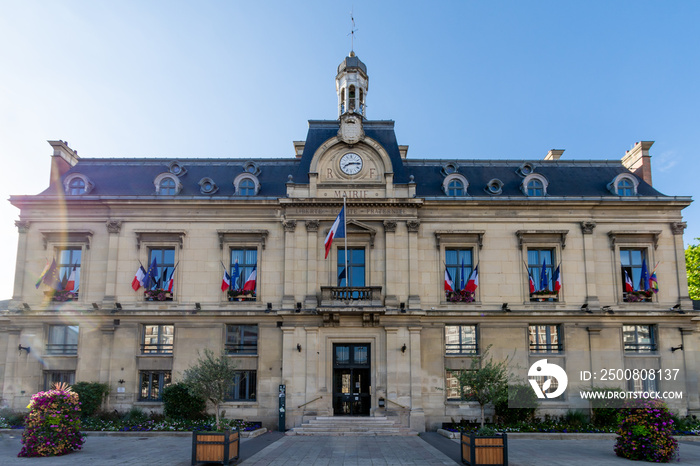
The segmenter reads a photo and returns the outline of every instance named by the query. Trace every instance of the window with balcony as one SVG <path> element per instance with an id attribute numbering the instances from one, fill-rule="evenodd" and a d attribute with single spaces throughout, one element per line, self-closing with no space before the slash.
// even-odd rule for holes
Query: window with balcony
<path id="1" fill-rule="evenodd" d="M 174 325 L 166 325 L 154 324 L 152 325 L 143 325 L 143 338 L 141 346 L 141 350 L 142 354 L 173 354 Z"/>
<path id="2" fill-rule="evenodd" d="M 57 249 L 57 262 L 58 276 L 60 279 L 60 286 L 53 294 L 52 299 L 55 301 L 69 301 L 78 299 L 80 290 L 80 278 L 82 251 L 82 247 L 65 247 Z"/>
<path id="3" fill-rule="evenodd" d="M 445 248 L 445 266 L 450 279 L 452 280 L 452 291 L 449 290 L 449 285 L 445 287 L 445 297 L 448 302 L 471 302 L 475 301 L 475 292 L 467 290 L 467 284 L 473 270 L 474 265 L 473 260 L 474 256 L 472 248 Z"/>
<path id="4" fill-rule="evenodd" d="M 257 354 L 258 342 L 258 328 L 257 324 L 238 325 L 230 324 L 226 326 L 226 342 L 225 347 L 227 354 L 237 354 L 241 355 L 246 354 Z"/>
<path id="5" fill-rule="evenodd" d="M 530 300 L 534 302 L 558 301 L 558 292 L 555 288 L 554 266 L 555 256 L 555 249 L 551 248 L 547 248 L 527 247 L 527 254 L 528 270 L 529 274 L 528 278 L 529 282 Z"/>
<path id="6" fill-rule="evenodd" d="M 657 350 L 655 328 L 653 325 L 623 325 L 623 335 L 624 351 L 628 353 L 652 353 Z"/>
<path id="7" fill-rule="evenodd" d="M 345 262 L 346 252 L 344 248 L 338 248 L 337 255 L 337 283 L 338 287 L 350 287 L 346 292 L 340 291 L 337 292 L 345 295 L 338 296 L 338 299 L 361 299 L 363 294 L 363 290 L 354 290 L 351 288 L 362 288 L 366 286 L 365 278 L 366 268 L 365 262 L 366 258 L 366 252 L 364 247 L 350 247 L 347 251 L 347 271 L 345 267 Z"/>
<path id="8" fill-rule="evenodd" d="M 477 325 L 445 325 L 445 347 L 446 355 L 478 355 L 477 330 Z"/>
<path id="9" fill-rule="evenodd" d="M 258 251 L 257 247 L 242 247 L 240 248 L 232 248 L 230 251 L 230 269 L 229 274 L 231 278 L 231 285 L 228 291 L 229 301 L 255 301 L 257 298 L 257 265 Z"/>
<path id="10" fill-rule="evenodd" d="M 563 347 L 561 335 L 561 329 L 560 325 L 529 325 L 529 343 L 530 353 L 559 353 L 563 351 Z"/>
<path id="11" fill-rule="evenodd" d="M 623 301 L 628 302 L 651 302 L 653 297 L 652 284 L 650 280 L 647 258 L 647 248 L 620 248 L 621 280 L 623 287 Z"/>
<path id="12" fill-rule="evenodd" d="M 46 353 L 50 355 L 77 355 L 79 331 L 79 326 L 59 325 L 50 325 L 48 332 L 48 342 L 46 346 Z"/>
<path id="13" fill-rule="evenodd" d="M 236 371 L 233 379 L 231 389 L 225 401 L 256 401 L 256 381 L 257 375 L 255 370 L 242 370 L 240 371 Z"/>
<path id="14" fill-rule="evenodd" d="M 144 280 L 145 296 L 147 300 L 154 301 L 172 301 L 173 297 L 172 289 L 169 282 L 175 267 L 175 247 L 151 247 L 149 250 L 148 268 L 146 276 Z"/>
<path id="15" fill-rule="evenodd" d="M 139 401 L 162 401 L 162 390 L 172 383 L 171 371 L 139 371 Z"/>
<path id="16" fill-rule="evenodd" d="M 49 390 L 55 385 L 53 384 L 62 383 L 72 385 L 75 383 L 75 371 L 44 371 L 44 392 Z"/>

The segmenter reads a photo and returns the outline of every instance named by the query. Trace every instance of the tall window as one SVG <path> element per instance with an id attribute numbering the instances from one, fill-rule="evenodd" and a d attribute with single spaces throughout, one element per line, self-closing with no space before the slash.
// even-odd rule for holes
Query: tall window
<path id="1" fill-rule="evenodd" d="M 563 349 L 560 329 L 560 325 L 529 325 L 529 337 L 530 353 L 560 353 Z"/>
<path id="2" fill-rule="evenodd" d="M 54 384 L 59 383 L 64 383 L 72 386 L 75 382 L 75 371 L 44 371 L 44 390 L 46 391 L 51 389 Z"/>
<path id="3" fill-rule="evenodd" d="M 650 272 L 648 268 L 647 256 L 647 252 L 646 248 L 620 248 L 620 262 L 622 267 L 621 276 L 623 287 L 623 299 L 627 302 L 651 302 L 653 293 L 649 289 L 649 283 L 648 281 Z M 628 291 L 625 285 L 629 277 L 633 291 Z"/>
<path id="4" fill-rule="evenodd" d="M 628 381 L 628 388 L 630 391 L 641 392 L 654 392 L 658 391 L 658 386 L 657 379 L 651 379 L 647 378 L 645 379 L 639 378 L 636 380 L 633 378 Z M 655 369 L 649 369 L 649 371 L 653 371 Z"/>
<path id="5" fill-rule="evenodd" d="M 226 326 L 226 342 L 225 347 L 228 354 L 257 354 L 258 340 L 258 326 L 254 324 L 250 325 L 234 325 L 230 324 Z"/>
<path id="6" fill-rule="evenodd" d="M 552 301 L 558 301 L 556 297 L 553 298 L 546 295 L 555 293 L 552 280 L 553 276 L 555 256 L 553 249 L 528 248 L 527 252 L 528 262 L 528 269 L 531 277 L 534 284 L 534 292 L 530 293 L 531 301 L 541 301 L 545 300 Z M 543 293 L 547 297 L 541 297 Z"/>
<path id="7" fill-rule="evenodd" d="M 649 353 L 657 351 L 655 329 L 653 325 L 623 325 L 623 334 L 624 352 Z"/>
<path id="8" fill-rule="evenodd" d="M 455 197 L 464 196 L 464 185 L 461 180 L 453 179 L 448 183 L 447 194 L 448 196 Z"/>
<path id="9" fill-rule="evenodd" d="M 474 355 L 478 354 L 477 335 L 477 325 L 463 325 L 453 326 L 447 325 L 445 328 L 445 340 L 446 354 L 449 355 L 464 355 L 463 354 Z"/>
<path id="10" fill-rule="evenodd" d="M 621 178 L 617 185 L 617 194 L 620 196 L 632 196 L 634 193 L 634 186 L 631 180 L 625 178 Z"/>
<path id="11" fill-rule="evenodd" d="M 68 194 L 73 195 L 79 195 L 85 193 L 86 189 L 85 181 L 81 178 L 74 178 L 69 182 L 68 189 Z"/>
<path id="12" fill-rule="evenodd" d="M 348 274 L 345 270 L 345 248 L 338 248 L 337 260 L 338 282 L 338 286 L 342 287 L 346 286 L 353 287 L 365 287 L 365 248 L 348 248 Z"/>
<path id="13" fill-rule="evenodd" d="M 256 401 L 256 371 L 252 370 L 242 370 L 235 372 L 230 392 L 225 401 Z"/>
<path id="14" fill-rule="evenodd" d="M 62 248 L 58 250 L 58 259 L 57 264 L 60 280 L 61 278 L 61 287 L 63 290 L 73 292 L 76 298 L 79 292 L 80 284 L 80 275 L 82 248 L 78 247 L 71 247 L 67 248 Z"/>
<path id="15" fill-rule="evenodd" d="M 146 286 L 147 289 L 163 289 L 168 287 L 168 282 L 171 274 L 175 266 L 175 248 L 151 248 L 149 256 L 149 268 L 155 258 L 157 266 L 156 275 L 151 281 L 150 286 Z"/>
<path id="16" fill-rule="evenodd" d="M 243 291 L 246 281 L 250 278 L 253 271 L 257 266 L 257 248 L 251 247 L 246 247 L 242 248 L 235 248 L 231 249 L 230 274 L 232 281 L 229 293 L 230 299 L 241 300 L 255 300 L 257 295 L 257 272 L 255 276 L 255 286 L 248 285 L 254 289 Z"/>
<path id="17" fill-rule="evenodd" d="M 446 299 L 450 301 L 461 301 L 470 302 L 474 301 L 473 293 L 463 291 L 473 270 L 473 250 L 470 248 L 447 248 L 445 251 L 445 265 L 450 276 L 453 282 L 453 288 L 454 292 L 450 292 L 446 290 Z"/>
<path id="18" fill-rule="evenodd" d="M 447 369 L 445 377 L 445 387 L 447 400 L 456 401 L 474 401 L 474 396 L 469 387 L 461 383 L 460 378 L 463 370 L 453 370 Z"/>
<path id="19" fill-rule="evenodd" d="M 60 355 L 76 355 L 78 347 L 79 326 L 55 325 L 49 326 L 48 341 L 46 348 L 47 354 Z"/>
<path id="20" fill-rule="evenodd" d="M 171 384 L 171 371 L 139 371 L 140 386 L 139 401 L 161 401 L 163 388 Z"/>
<path id="21" fill-rule="evenodd" d="M 534 197 L 539 197 L 544 196 L 544 186 L 541 180 L 535 178 L 529 181 L 526 188 L 527 196 Z"/>
<path id="22" fill-rule="evenodd" d="M 173 354 L 174 325 L 143 325 L 143 332 L 142 353 L 145 354 Z"/>
<path id="23" fill-rule="evenodd" d="M 177 189 L 175 180 L 169 177 L 165 177 L 160 181 L 158 194 L 163 195 L 173 195 L 177 193 Z"/>

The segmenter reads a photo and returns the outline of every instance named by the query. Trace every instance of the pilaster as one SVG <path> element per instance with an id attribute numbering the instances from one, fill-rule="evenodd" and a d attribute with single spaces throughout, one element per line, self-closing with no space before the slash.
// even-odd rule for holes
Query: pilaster
<path id="1" fill-rule="evenodd" d="M 597 295 L 596 280 L 595 254 L 593 233 L 596 226 L 595 221 L 584 221 L 579 225 L 581 226 L 583 245 L 584 267 L 586 290 L 586 302 L 590 310 L 598 310 L 601 306 Z"/>
<path id="2" fill-rule="evenodd" d="M 423 408 L 422 395 L 423 386 L 422 381 L 421 352 L 421 333 L 422 327 L 409 327 L 410 375 L 410 393 L 411 395 L 410 428 L 417 432 L 425 432 L 425 416 Z"/>
<path id="3" fill-rule="evenodd" d="M 106 283 L 103 301 L 109 308 L 116 300 L 116 290 L 118 279 L 117 275 L 118 265 L 118 258 L 120 234 L 122 222 L 117 220 L 107 220 L 106 226 L 109 236 L 108 240 L 109 244 L 105 282 Z"/>
<path id="4" fill-rule="evenodd" d="M 409 279 L 408 302 L 408 308 L 412 310 L 420 310 L 421 303 L 420 292 L 420 277 L 421 277 L 419 265 L 418 235 L 420 224 L 420 220 L 409 220 L 406 222 L 408 233 L 408 255 L 409 263 L 408 271 Z"/>
<path id="5" fill-rule="evenodd" d="M 283 222 L 284 232 L 284 242 L 285 246 L 284 253 L 284 284 L 282 304 L 282 309 L 291 310 L 295 308 L 294 283 L 295 247 L 295 238 L 296 220 L 286 220 Z"/>
<path id="6" fill-rule="evenodd" d="M 18 245 L 15 269 L 15 277 L 13 293 L 13 301 L 17 302 L 22 301 L 23 297 L 24 278 L 26 274 L 25 268 L 27 263 L 26 259 L 27 247 L 27 240 L 30 223 L 29 221 L 20 220 L 15 222 L 19 234 L 18 237 Z"/>
<path id="7" fill-rule="evenodd" d="M 308 309 L 315 309 L 318 305 L 317 293 L 319 288 L 318 287 L 318 231 L 320 222 L 317 220 L 307 220 L 305 223 L 307 234 L 307 265 L 306 270 L 307 274 L 306 287 L 306 295 L 304 301 L 304 307 Z"/>

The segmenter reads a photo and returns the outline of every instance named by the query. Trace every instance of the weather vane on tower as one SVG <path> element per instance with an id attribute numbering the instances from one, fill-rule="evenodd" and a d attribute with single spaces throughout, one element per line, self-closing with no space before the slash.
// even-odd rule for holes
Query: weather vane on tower
<path id="1" fill-rule="evenodd" d="M 351 18 L 352 26 L 351 31 L 348 35 L 352 36 L 351 37 L 351 52 L 355 53 L 354 52 L 354 34 L 359 30 L 355 28 L 354 14 L 352 9 L 351 12 Z"/>

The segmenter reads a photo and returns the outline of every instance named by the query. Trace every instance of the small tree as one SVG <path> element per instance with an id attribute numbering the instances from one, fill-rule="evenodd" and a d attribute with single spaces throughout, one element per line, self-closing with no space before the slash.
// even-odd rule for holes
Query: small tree
<path id="1" fill-rule="evenodd" d="M 495 403 L 507 395 L 508 369 L 508 357 L 504 361 L 494 362 L 492 357 L 488 357 L 490 346 L 486 348 L 481 357 L 472 358 L 470 370 L 460 372 L 460 387 L 467 387 L 472 398 L 479 403 L 481 411 L 481 427 L 484 427 L 484 408 L 486 404 Z"/>
<path id="2" fill-rule="evenodd" d="M 690 245 L 685 251 L 686 268 L 689 292 L 690 299 L 700 300 L 700 245 L 695 245 Z M 700 238 L 696 238 L 696 240 L 700 240 Z"/>
<path id="3" fill-rule="evenodd" d="M 236 366 L 228 356 L 223 351 L 217 358 L 210 349 L 204 349 L 204 356 L 200 356 L 195 365 L 185 370 L 182 382 L 194 396 L 200 397 L 211 402 L 215 409 L 216 426 L 218 430 L 220 426 L 220 406 L 228 394 L 232 386 L 236 368 Z"/>

